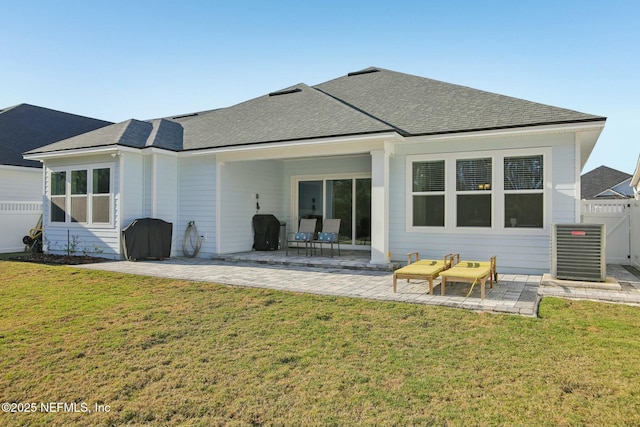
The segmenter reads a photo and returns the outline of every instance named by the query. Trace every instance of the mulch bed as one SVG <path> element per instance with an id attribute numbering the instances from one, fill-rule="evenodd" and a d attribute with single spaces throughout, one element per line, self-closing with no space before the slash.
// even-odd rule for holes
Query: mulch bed
<path id="1" fill-rule="evenodd" d="M 39 253 L 26 253 L 25 254 L 10 259 L 17 261 L 29 262 L 45 264 L 60 265 L 77 265 L 110 261 L 105 258 L 82 255 L 59 255 Z"/>

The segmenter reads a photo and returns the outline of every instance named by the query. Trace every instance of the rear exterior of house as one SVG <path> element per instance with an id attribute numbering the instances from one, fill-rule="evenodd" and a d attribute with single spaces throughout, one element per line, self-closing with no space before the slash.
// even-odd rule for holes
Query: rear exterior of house
<path id="1" fill-rule="evenodd" d="M 405 259 L 406 252 L 419 251 L 423 257 L 438 257 L 454 251 L 466 259 L 485 259 L 497 254 L 501 272 L 540 274 L 550 271 L 550 233 L 553 224 L 579 221 L 580 173 L 603 128 L 605 118 L 525 101 L 372 67 L 313 87 L 300 84 L 232 107 L 147 122 L 132 120 L 27 153 L 28 158 L 42 160 L 45 166 L 45 242 L 50 252 L 85 252 L 118 259 L 123 257 L 121 230 L 136 218 L 155 217 L 173 223 L 172 256 L 182 256 L 182 242 L 188 222 L 195 221 L 202 240 L 200 257 L 251 250 L 253 242 L 252 217 L 257 213 L 275 215 L 292 233 L 301 217 L 341 218 L 341 247 L 371 251 L 371 263 L 380 264 Z"/>

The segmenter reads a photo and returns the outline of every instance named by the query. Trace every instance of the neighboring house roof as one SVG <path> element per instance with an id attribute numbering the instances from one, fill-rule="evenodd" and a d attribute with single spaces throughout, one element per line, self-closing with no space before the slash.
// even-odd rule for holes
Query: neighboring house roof
<path id="1" fill-rule="evenodd" d="M 630 184 L 632 175 L 605 166 L 601 166 L 581 176 L 581 199 L 588 200 L 602 198 L 615 199 L 633 197 L 633 192 Z"/>
<path id="2" fill-rule="evenodd" d="M 23 152 L 47 145 L 77 135 L 92 131 L 110 124 L 110 122 L 49 109 L 27 104 L 20 104 L 9 108 L 0 109 L 0 164 L 12 166 L 41 167 L 41 163 L 33 160 L 25 160 L 22 155 Z"/>
<path id="3" fill-rule="evenodd" d="M 172 117 L 172 121 L 181 125 L 184 130 L 183 145 L 176 144 L 174 149 L 193 150 L 320 138 L 392 132 L 405 136 L 428 135 L 571 123 L 604 122 L 607 118 L 541 104 L 429 79 L 377 68 L 369 68 L 311 87 L 301 83 L 230 107 Z M 33 150 L 29 154 L 93 147 L 99 138 L 85 135 L 62 143 Z M 132 142 L 114 142 L 121 145 L 142 146 L 142 141 Z M 125 125 L 128 121 L 117 125 L 117 129 Z"/>

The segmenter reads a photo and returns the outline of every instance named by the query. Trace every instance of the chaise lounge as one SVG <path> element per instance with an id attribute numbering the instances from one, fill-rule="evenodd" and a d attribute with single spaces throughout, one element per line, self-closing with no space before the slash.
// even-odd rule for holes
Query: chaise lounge
<path id="1" fill-rule="evenodd" d="M 419 260 L 419 252 L 413 252 L 408 254 L 408 261 L 407 266 L 400 268 L 394 272 L 393 281 L 393 291 L 396 292 L 398 279 L 406 279 L 408 283 L 410 279 L 427 280 L 429 283 L 429 294 L 433 295 L 433 280 L 445 270 L 449 268 L 455 263 L 454 259 L 456 256 L 459 261 L 459 254 L 448 254 L 444 256 L 442 260 L 431 260 L 427 259 Z M 411 260 L 415 257 L 415 261 Z"/>
<path id="2" fill-rule="evenodd" d="M 442 279 L 441 286 L 441 295 L 445 296 L 446 285 L 447 281 L 452 282 L 465 282 L 472 283 L 471 287 L 467 295 L 467 298 L 471 293 L 476 283 L 480 282 L 481 288 L 481 299 L 485 299 L 485 284 L 488 278 L 492 289 L 493 287 L 493 282 L 498 280 L 498 275 L 496 267 L 496 256 L 492 256 L 489 262 L 467 261 L 461 261 L 445 271 L 439 273 Z"/>

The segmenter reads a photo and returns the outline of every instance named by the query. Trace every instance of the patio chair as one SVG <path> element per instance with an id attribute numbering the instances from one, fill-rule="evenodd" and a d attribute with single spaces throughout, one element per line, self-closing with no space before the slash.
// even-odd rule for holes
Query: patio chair
<path id="1" fill-rule="evenodd" d="M 324 219 L 322 231 L 318 233 L 317 238 L 312 241 L 313 249 L 315 252 L 315 245 L 318 244 L 320 248 L 320 253 L 322 256 L 322 244 L 330 244 L 331 248 L 331 257 L 333 257 L 333 252 L 334 244 L 336 244 L 338 249 L 338 253 L 340 257 L 340 250 L 339 235 L 341 219 Z"/>
<path id="2" fill-rule="evenodd" d="M 313 239 L 315 231 L 317 219 L 315 218 L 308 219 L 302 218 L 299 224 L 298 231 L 293 233 L 289 233 L 287 238 L 286 251 L 286 255 L 288 256 L 289 243 L 296 243 L 297 251 L 299 255 L 300 244 L 304 242 L 305 252 L 305 256 L 307 256 L 312 248 L 311 246 L 311 242 Z"/>
<path id="3" fill-rule="evenodd" d="M 489 262 L 467 261 L 461 261 L 453 266 L 449 269 L 440 273 L 442 278 L 441 287 L 441 295 L 444 297 L 447 281 L 454 282 L 465 282 L 472 283 L 471 288 L 467 294 L 467 298 L 471 294 L 476 283 L 480 282 L 481 288 L 481 299 L 485 299 L 485 283 L 488 278 L 492 289 L 493 287 L 493 281 L 498 281 L 498 277 L 496 263 L 496 256 L 491 256 Z"/>
<path id="4" fill-rule="evenodd" d="M 406 279 L 408 283 L 412 279 L 427 280 L 429 283 L 429 294 L 433 295 L 433 280 L 439 276 L 441 272 L 451 267 L 455 262 L 455 258 L 459 259 L 459 254 L 447 254 L 441 260 L 419 259 L 419 252 L 413 252 L 408 254 L 408 261 L 406 266 L 394 271 L 393 282 L 393 291 L 396 292 L 398 279 Z M 415 261 L 412 260 L 415 256 Z"/>

